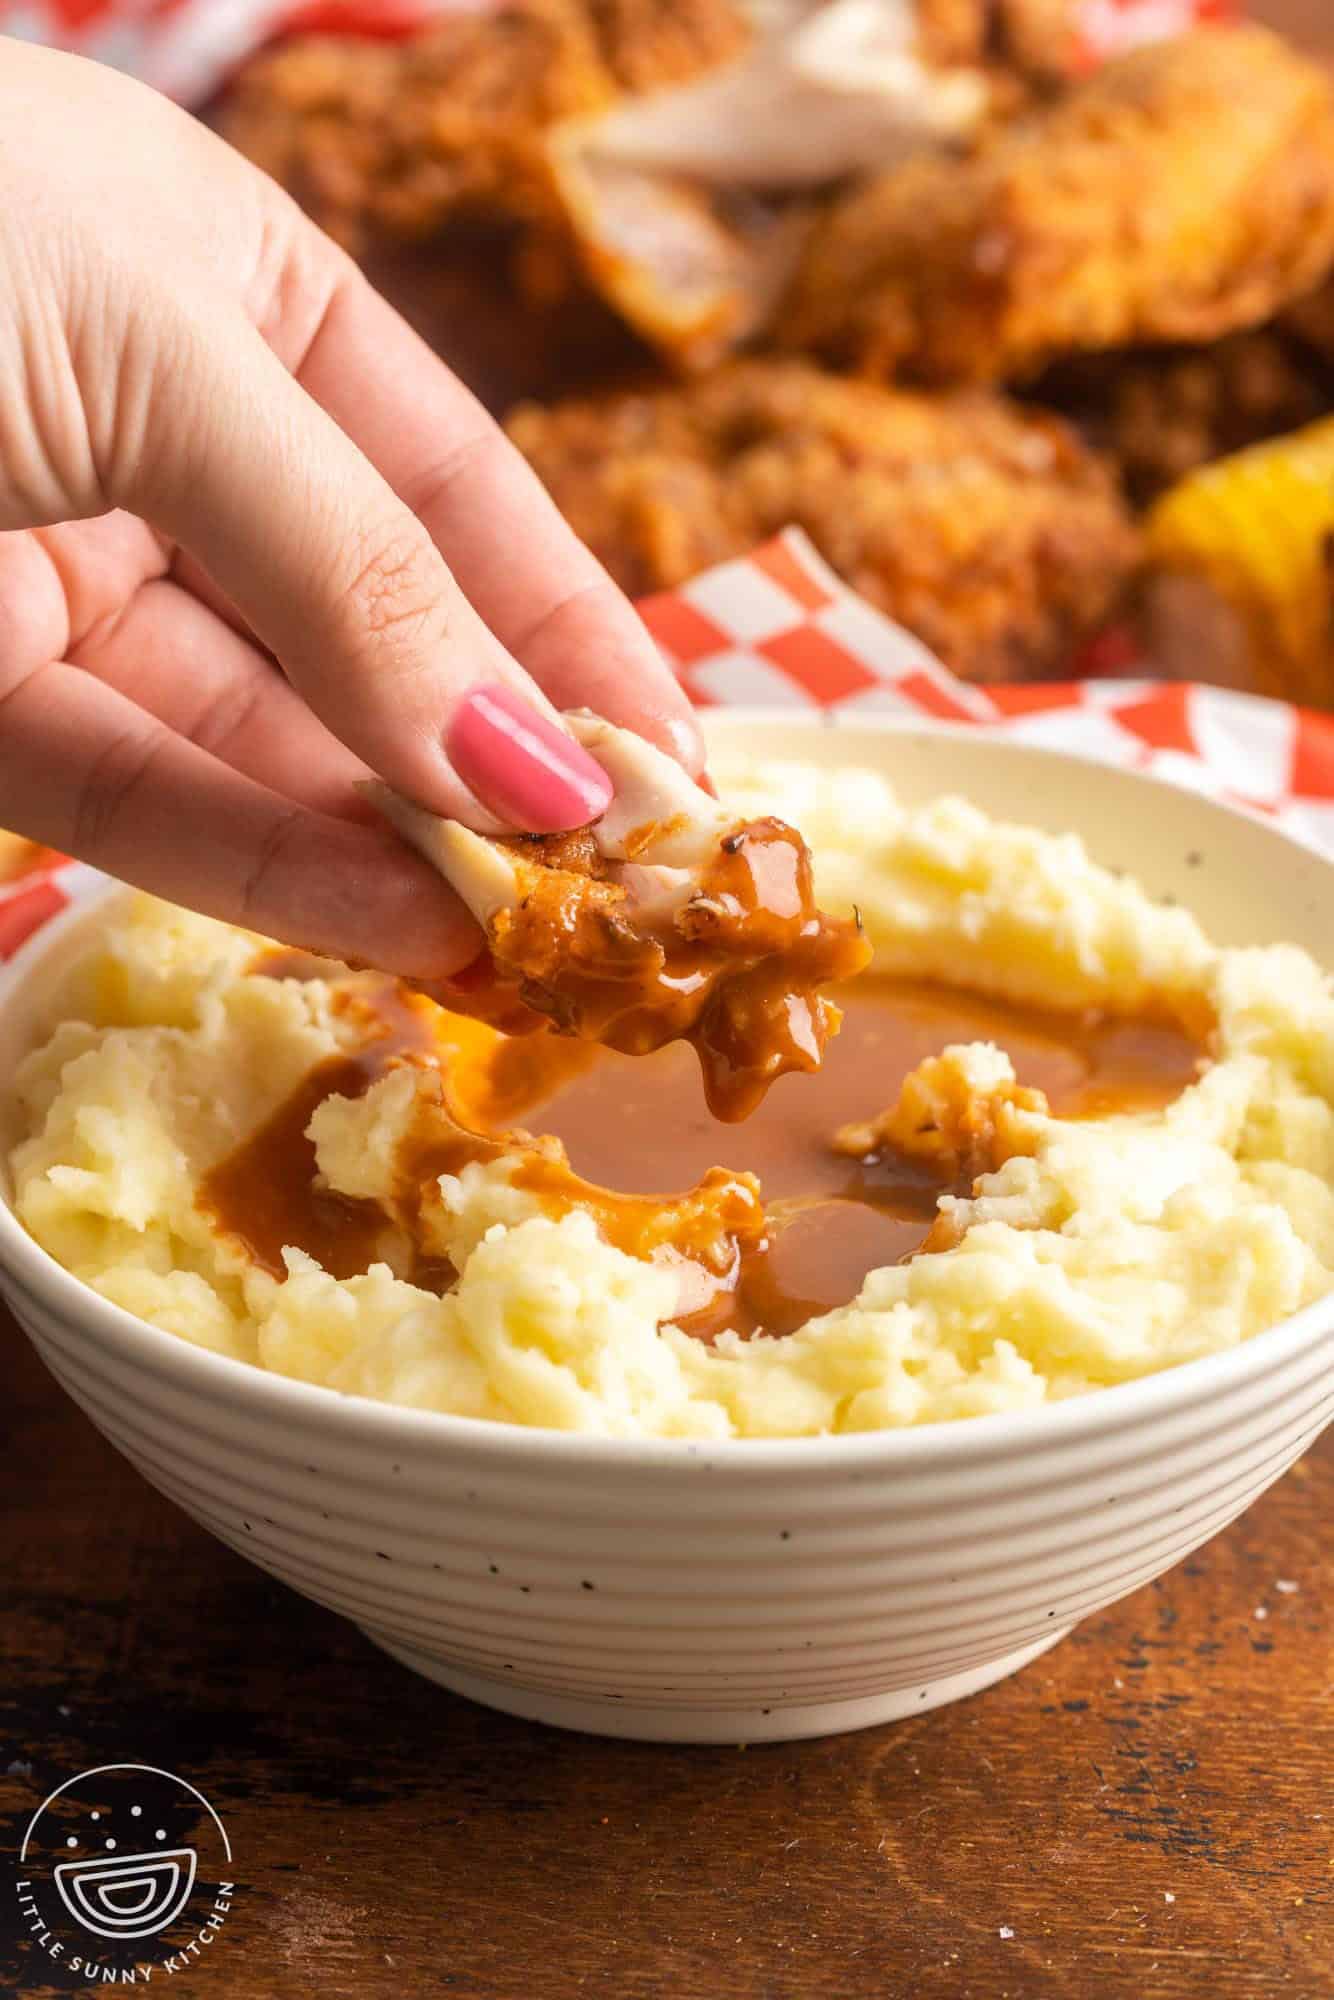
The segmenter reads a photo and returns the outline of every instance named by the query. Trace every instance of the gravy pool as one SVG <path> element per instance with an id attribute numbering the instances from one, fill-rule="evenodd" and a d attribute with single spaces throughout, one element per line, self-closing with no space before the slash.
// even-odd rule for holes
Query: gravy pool
<path id="1" fill-rule="evenodd" d="M 844 1021 L 815 1076 L 781 1078 L 744 1124 L 722 1125 L 708 1114 L 690 1051 L 677 1044 L 635 1059 L 604 1051 L 585 1070 L 524 1113 L 526 1124 L 562 1139 L 577 1174 L 629 1193 L 658 1193 L 692 1186 L 711 1165 L 757 1174 L 773 1225 L 766 1253 L 747 1260 L 734 1308 L 713 1325 L 699 1315 L 688 1330 L 711 1334 L 723 1326 L 781 1334 L 854 1297 L 867 1273 L 917 1251 L 934 1221 L 940 1182 L 921 1165 L 889 1154 L 854 1161 L 833 1152 L 829 1142 L 839 1125 L 871 1117 L 894 1100 L 907 1073 L 954 1042 L 993 1041 L 1009 1053 L 1020 1082 L 1045 1092 L 1054 1114 L 1077 1119 L 1161 1108 L 1197 1077 L 1201 1050 L 1183 1029 L 1170 1024 L 1037 1012 L 962 990 L 867 976 L 837 994 Z"/>
<path id="2" fill-rule="evenodd" d="M 744 1124 L 722 1124 L 707 1111 L 695 1053 L 680 1042 L 636 1058 L 547 1036 L 501 1044 L 483 1090 L 467 1089 L 479 1127 L 493 1132 L 515 1122 L 562 1140 L 575 1175 L 627 1195 L 671 1194 L 694 1186 L 712 1166 L 755 1173 L 762 1185 L 770 1225 L 761 1243 L 745 1252 L 731 1285 L 681 1324 L 704 1339 L 724 1330 L 784 1334 L 855 1296 L 868 1272 L 917 1252 L 934 1222 L 941 1182 L 919 1164 L 888 1153 L 855 1160 L 835 1154 L 829 1142 L 841 1124 L 872 1117 L 892 1102 L 908 1072 L 952 1043 L 991 1041 L 1008 1051 L 1021 1083 L 1044 1091 L 1055 1115 L 1076 1119 L 1161 1108 L 1196 1078 L 1203 1050 L 1182 1028 L 1163 1022 L 1040 1012 L 962 990 L 870 976 L 838 994 L 844 1022 L 816 1075 L 783 1077 Z M 385 1031 L 359 1054 L 320 1066 L 257 1133 L 211 1172 L 200 1191 L 200 1202 L 262 1267 L 281 1275 L 283 1246 L 304 1249 L 337 1277 L 355 1276 L 375 1260 L 386 1221 L 374 1204 L 332 1195 L 317 1185 L 314 1148 L 303 1132 L 316 1106 L 330 1093 L 359 1097 L 394 1061 L 447 1059 L 451 1031 L 427 1004 L 386 984 L 374 1010 Z M 439 1290 L 451 1281 L 449 1269 L 424 1263 L 411 1273 L 415 1281 Z M 277 976 L 301 976 L 299 956 L 275 953 L 265 968 Z M 465 1038 L 458 1061 L 480 1061 Z"/>

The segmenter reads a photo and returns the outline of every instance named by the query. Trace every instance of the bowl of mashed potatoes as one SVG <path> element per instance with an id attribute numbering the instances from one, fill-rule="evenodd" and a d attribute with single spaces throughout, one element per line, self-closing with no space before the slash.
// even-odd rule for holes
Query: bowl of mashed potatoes
<path id="1" fill-rule="evenodd" d="M 823 905 L 857 914 L 874 957 L 836 996 L 844 1020 L 817 1074 L 784 1076 L 742 1124 L 714 1120 L 682 1046 L 633 1057 L 548 1036 L 512 1039 L 381 977 L 317 960 L 106 885 L 39 934 L 0 975 L 1 1288 L 57 1378 L 148 1478 L 233 1546 L 444 1685 L 526 1716 L 603 1732 L 678 1740 L 782 1739 L 887 1720 L 982 1689 L 1216 1532 L 1294 1460 L 1334 1410 L 1334 865 L 1266 825 L 1150 779 L 962 730 L 857 719 L 856 729 L 745 715 L 711 722 L 719 790 L 746 813 L 779 812 L 809 839 Z"/>

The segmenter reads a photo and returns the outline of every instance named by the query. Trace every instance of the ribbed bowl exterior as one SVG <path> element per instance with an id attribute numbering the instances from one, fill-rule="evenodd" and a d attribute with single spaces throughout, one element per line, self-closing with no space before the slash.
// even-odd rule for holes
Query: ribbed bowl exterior
<path id="1" fill-rule="evenodd" d="M 1284 1470 L 1334 1414 L 1334 1305 L 1232 1354 L 1047 1411 L 874 1438 L 769 1445 L 625 1446 L 400 1413 L 224 1364 L 146 1329 L 112 1338 L 5 1275 L 2 1288 L 57 1379 L 146 1478 L 227 1543 L 308 1597 L 350 1617 L 416 1669 L 519 1712 L 615 1733 L 697 1740 L 796 1736 L 904 1714 L 987 1684 L 1091 1613 L 1154 1577 L 1228 1522 Z"/>
<path id="2" fill-rule="evenodd" d="M 0 1286 L 57 1378 L 142 1474 L 226 1542 L 310 1598 L 345 1614 L 415 1670 L 518 1713 L 614 1734 L 705 1741 L 794 1737 L 888 1719 L 967 1694 L 1021 1665 L 1075 1623 L 1160 1573 L 1227 1523 L 1288 1466 L 1334 1414 L 1334 1296 L 1236 1350 L 1055 1407 L 877 1436 L 702 1446 L 567 1436 L 406 1411 L 344 1397 L 217 1357 L 139 1322 L 87 1291 L 39 1250 L 0 1201 Z M 859 715 L 839 731 L 786 715 L 711 718 L 713 740 L 762 755 L 881 765 L 908 800 L 959 789 L 989 812 L 1084 835 L 1097 855 L 1195 910 L 1221 943 L 1299 942 L 1328 962 L 1334 869 L 1272 828 L 1165 785 L 1057 752 Z M 0 971 L 0 1076 L 38 1033 L 39 1003 L 109 892 L 93 884 L 84 903 Z M 19 1129 L 0 1092 L 0 1157 Z"/>

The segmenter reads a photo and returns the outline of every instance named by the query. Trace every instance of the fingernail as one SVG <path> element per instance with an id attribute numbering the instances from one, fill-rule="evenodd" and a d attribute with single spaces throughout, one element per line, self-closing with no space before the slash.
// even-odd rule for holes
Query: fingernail
<path id="1" fill-rule="evenodd" d="M 581 826 L 600 816 L 611 802 L 614 788 L 601 767 L 564 731 L 502 683 L 473 688 L 456 709 L 447 733 L 445 749 L 458 775 L 488 809 L 517 828 L 530 831 L 558 831 Z"/>
<path id="2" fill-rule="evenodd" d="M 706 767 L 706 754 L 701 730 L 693 718 L 673 717 L 664 719 L 663 726 L 673 754 L 689 773 L 699 779 Z"/>

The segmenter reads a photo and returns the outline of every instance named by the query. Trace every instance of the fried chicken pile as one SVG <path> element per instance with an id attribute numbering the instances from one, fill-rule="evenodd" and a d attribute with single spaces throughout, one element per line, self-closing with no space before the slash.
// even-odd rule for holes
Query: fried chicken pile
<path id="1" fill-rule="evenodd" d="M 1081 10 L 1077 0 L 919 0 L 916 8 L 919 45 L 925 60 L 940 67 L 969 65 L 987 70 L 999 87 L 1001 108 L 1018 103 L 1031 91 L 1043 91 L 1070 81 L 1080 72 L 1082 52 L 1079 24 Z"/>
<path id="2" fill-rule="evenodd" d="M 780 326 L 784 342 L 876 376 L 895 375 L 927 383 L 992 382 L 1030 377 L 1057 356 L 1145 342 L 1204 342 L 1266 320 L 1281 306 L 1319 283 L 1334 261 L 1334 85 L 1325 72 L 1261 28 L 1212 29 L 1132 53 L 1053 103 L 985 136 L 967 160 L 922 156 L 848 194 L 814 234 Z"/>
<path id="3" fill-rule="evenodd" d="M 509 429 L 567 516 L 626 589 L 638 594 L 674 585 L 714 562 L 742 553 L 789 523 L 801 525 L 836 571 L 950 663 L 977 680 L 1006 680 L 1054 671 L 1114 608 L 1136 558 L 1136 534 L 1109 473 L 1061 421 L 981 391 L 934 398 L 836 378 L 800 362 L 735 362 L 692 384 L 515 411 Z"/>
<path id="4" fill-rule="evenodd" d="M 1203 348 L 1174 347 L 1086 357 L 1052 370 L 1032 390 L 1039 402 L 1063 410 L 1098 448 L 1109 454 L 1119 468 L 1127 493 L 1137 506 L 1146 505 L 1199 466 L 1276 435 L 1303 427 L 1334 406 L 1334 345 L 1328 362 L 1293 334 L 1277 324 L 1234 334 Z"/>
<path id="5" fill-rule="evenodd" d="M 249 66 L 225 115 L 228 134 L 354 247 L 425 234 L 470 217 L 503 223 L 518 302 L 536 341 L 553 340 L 559 300 L 589 303 L 652 350 L 671 382 L 513 412 L 511 431 L 575 526 L 630 592 L 659 590 L 796 522 L 839 574 L 969 678 L 982 682 L 1069 672 L 1081 642 L 1124 606 L 1141 548 L 1134 516 L 1196 470 L 1334 412 L 1334 76 L 1263 27 L 1215 23 L 1142 47 L 1090 71 L 1081 0 L 555 0 L 503 0 L 498 8 L 454 14 L 402 44 L 301 36 Z M 1323 666 L 1302 674 L 1302 695 L 1334 704 L 1334 638 Z M 1209 674 L 1211 640 L 1201 635 L 1194 672 Z M 1212 669 L 1246 683 L 1246 662 Z"/>
<path id="6" fill-rule="evenodd" d="M 422 35 L 401 41 L 299 35 L 246 67 L 223 111 L 223 129 L 230 141 L 292 191 L 328 232 L 355 249 L 376 238 L 423 236 L 460 215 L 533 221 L 547 215 L 552 201 L 542 153 L 544 134 L 558 121 L 594 113 L 622 95 L 680 82 L 738 53 L 749 38 L 745 15 L 735 0 L 506 0 L 500 8 L 449 13 Z"/>

